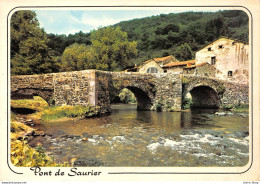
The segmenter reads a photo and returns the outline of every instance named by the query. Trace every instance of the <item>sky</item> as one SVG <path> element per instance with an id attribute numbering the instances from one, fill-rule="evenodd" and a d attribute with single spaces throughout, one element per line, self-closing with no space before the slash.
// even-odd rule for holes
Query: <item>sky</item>
<path id="1" fill-rule="evenodd" d="M 166 9 L 168 10 L 36 10 L 37 17 L 40 24 L 40 27 L 44 29 L 47 33 L 62 34 L 73 34 L 82 31 L 85 33 L 98 28 L 115 24 L 124 21 L 156 15 L 174 13 L 179 13 L 183 12 L 194 11 L 190 9 L 180 10 L 172 10 Z M 207 12 L 219 11 L 215 9 L 216 10 L 207 10 Z"/>

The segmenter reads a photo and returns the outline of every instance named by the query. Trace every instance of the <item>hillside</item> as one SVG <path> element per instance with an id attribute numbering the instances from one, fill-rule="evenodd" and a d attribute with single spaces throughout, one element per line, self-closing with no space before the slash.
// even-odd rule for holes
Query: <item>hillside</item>
<path id="1" fill-rule="evenodd" d="M 134 63 L 139 64 L 144 61 L 154 57 L 162 57 L 168 55 L 178 55 L 179 49 L 182 44 L 187 43 L 191 49 L 193 55 L 189 57 L 194 57 L 194 53 L 199 49 L 221 36 L 224 36 L 245 41 L 248 41 L 248 16 L 242 11 L 222 11 L 211 13 L 213 12 L 190 12 L 174 14 L 161 14 L 161 15 L 121 22 L 112 26 L 118 27 L 117 26 L 121 27 L 123 31 L 127 32 L 129 41 L 137 41 L 138 43 L 137 49 L 139 50 L 137 57 L 131 60 L 130 65 Z M 67 35 L 60 35 L 48 34 L 49 41 L 50 39 L 48 46 L 54 50 L 57 56 L 61 55 L 66 47 L 74 43 L 90 45 L 90 33 L 79 32 L 73 35 L 65 36 Z"/>
<path id="2" fill-rule="evenodd" d="M 224 36 L 245 41 L 248 41 L 248 17 L 243 11 L 222 11 L 214 13 L 190 12 L 184 13 L 172 14 L 149 17 L 141 19 L 137 19 L 129 21 L 121 22 L 113 26 L 119 26 L 128 33 L 129 40 L 136 40 L 138 43 L 138 47 L 139 52 L 138 57 L 138 61 L 140 62 L 147 59 L 169 55 L 175 55 L 176 48 L 184 43 L 188 43 L 192 50 L 194 52 L 221 36 Z"/>

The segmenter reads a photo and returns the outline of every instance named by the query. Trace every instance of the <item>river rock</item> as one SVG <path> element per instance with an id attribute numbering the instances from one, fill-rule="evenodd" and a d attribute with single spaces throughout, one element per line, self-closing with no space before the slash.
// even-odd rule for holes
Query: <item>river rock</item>
<path id="1" fill-rule="evenodd" d="M 44 131 L 35 131 L 34 137 L 35 136 L 45 136 L 46 135 Z"/>
<path id="2" fill-rule="evenodd" d="M 88 138 L 92 138 L 90 137 L 92 136 L 87 133 L 82 133 L 82 137 Z"/>
<path id="3" fill-rule="evenodd" d="M 92 157 L 93 158 L 89 158 L 81 157 L 83 158 L 79 158 L 74 162 L 73 166 L 78 166 L 76 167 L 81 166 L 103 166 L 104 164 L 103 162 L 96 158 Z"/>
<path id="4" fill-rule="evenodd" d="M 88 138 L 84 137 L 83 136 L 82 141 L 88 141 Z"/>
<path id="5" fill-rule="evenodd" d="M 241 114 L 237 114 L 241 117 L 246 118 L 248 116 L 245 114 L 239 113 Z"/>
<path id="6" fill-rule="evenodd" d="M 227 114 L 224 112 L 216 112 L 215 114 L 219 116 L 225 116 Z"/>

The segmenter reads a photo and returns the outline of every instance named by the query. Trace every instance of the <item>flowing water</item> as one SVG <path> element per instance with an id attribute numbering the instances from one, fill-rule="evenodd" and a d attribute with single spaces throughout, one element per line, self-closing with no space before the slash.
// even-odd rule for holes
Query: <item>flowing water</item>
<path id="1" fill-rule="evenodd" d="M 248 114 L 225 112 L 228 114 L 224 116 L 216 115 L 217 110 L 201 109 L 193 110 L 189 112 L 165 112 L 143 111 L 136 111 L 136 105 L 112 105 L 112 112 L 110 116 L 92 118 L 74 121 L 50 122 L 42 122 L 38 129 L 46 132 L 47 136 L 41 137 L 37 137 L 30 142 L 33 147 L 39 141 L 47 152 L 53 155 L 56 162 L 68 162 L 72 163 L 79 158 L 84 161 L 90 162 L 94 165 L 111 166 L 241 166 L 246 165 L 249 159 L 249 135 L 248 131 L 249 121 Z"/>

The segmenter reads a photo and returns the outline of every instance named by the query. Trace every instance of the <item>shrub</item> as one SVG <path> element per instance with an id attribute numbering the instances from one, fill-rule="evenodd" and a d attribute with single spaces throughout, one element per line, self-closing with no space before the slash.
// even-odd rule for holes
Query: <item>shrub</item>
<path id="1" fill-rule="evenodd" d="M 96 111 L 95 107 L 91 106 L 84 106 L 82 105 L 76 106 L 65 105 L 63 106 L 50 107 L 43 111 L 42 114 L 42 119 L 47 121 L 67 117 L 75 118 L 76 117 L 88 117 L 92 116 L 97 115 L 97 111 Z"/>
<path id="2" fill-rule="evenodd" d="M 36 150 L 30 147 L 27 143 L 27 142 L 19 140 L 17 140 L 11 142 L 11 160 L 13 164 L 13 165 L 18 166 L 35 167 L 33 166 L 51 166 L 55 165 L 54 161 L 49 157 L 44 154 L 44 150 L 42 147 L 38 147 Z"/>
<path id="3" fill-rule="evenodd" d="M 182 102 L 182 109 L 187 109 L 191 108 L 192 104 L 193 104 L 192 99 L 188 98 L 184 98 L 184 100 Z"/>
<path id="4" fill-rule="evenodd" d="M 55 163 L 53 158 L 50 157 L 45 154 L 44 149 L 42 146 L 38 146 L 34 149 L 29 146 L 26 141 L 18 140 L 16 140 L 11 142 L 11 161 L 13 164 L 14 165 L 20 167 L 33 167 L 37 166 L 42 167 L 51 167 L 49 166 L 58 167 L 62 167 L 60 166 L 66 167 L 70 166 L 69 163 L 65 162 L 60 164 Z"/>

